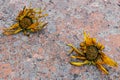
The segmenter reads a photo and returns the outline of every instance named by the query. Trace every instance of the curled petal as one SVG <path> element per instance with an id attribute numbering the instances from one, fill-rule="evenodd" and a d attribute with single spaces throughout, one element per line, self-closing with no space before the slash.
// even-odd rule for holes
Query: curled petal
<path id="1" fill-rule="evenodd" d="M 13 25 L 9 28 L 4 29 L 4 30 L 3 34 L 8 35 L 16 34 L 17 33 L 21 31 L 23 29 L 20 28 L 18 23 L 17 23 Z"/>
<path id="2" fill-rule="evenodd" d="M 75 66 L 81 66 L 89 63 L 89 61 L 85 60 L 87 61 L 81 62 L 71 62 L 69 63 Z"/>
<path id="3" fill-rule="evenodd" d="M 101 50 L 103 50 L 105 48 L 103 44 L 102 46 L 102 44 L 98 42 L 97 44 L 97 48 Z"/>
<path id="4" fill-rule="evenodd" d="M 18 28 L 15 32 L 14 30 L 14 34 L 16 34 L 20 32 L 21 31 L 23 30 L 20 28 Z"/>
<path id="5" fill-rule="evenodd" d="M 108 72 L 101 64 L 97 63 L 96 62 L 96 66 L 102 71 L 106 74 L 108 74 Z"/>
<path id="6" fill-rule="evenodd" d="M 101 50 L 103 50 L 105 47 L 102 45 L 100 49 Z"/>
<path id="7" fill-rule="evenodd" d="M 19 24 L 17 23 L 15 24 L 14 24 L 8 28 L 4 29 L 4 31 L 7 30 L 13 30 L 19 27 Z"/>
<path id="8" fill-rule="evenodd" d="M 39 24 L 37 21 L 36 23 L 34 23 L 27 28 L 28 29 L 32 29 L 36 28 Z"/>
<path id="9" fill-rule="evenodd" d="M 84 41 L 86 41 L 89 37 L 89 35 L 85 33 L 87 32 L 84 31 Z"/>
<path id="10" fill-rule="evenodd" d="M 81 55 L 85 55 L 83 53 L 71 44 L 67 44 L 67 46 L 73 47 L 71 48 L 77 53 Z"/>
<path id="11" fill-rule="evenodd" d="M 40 24 L 39 22 L 39 26 L 38 29 L 40 30 L 45 27 L 48 23 L 45 23 L 41 22 Z"/>
<path id="12" fill-rule="evenodd" d="M 71 56 L 71 58 L 75 58 L 83 60 L 87 59 L 86 58 L 81 56 Z"/>
<path id="13" fill-rule="evenodd" d="M 69 54 L 70 54 L 74 51 L 73 47 L 70 51 L 69 49 Z"/>
<path id="14" fill-rule="evenodd" d="M 93 45 L 94 44 L 96 44 L 96 38 L 92 38 Z"/>
<path id="15" fill-rule="evenodd" d="M 84 40 L 87 46 L 92 45 L 96 42 L 96 39 L 94 38 L 90 38 L 88 33 L 87 35 L 85 31 L 84 33 Z"/>
<path id="16" fill-rule="evenodd" d="M 85 44 L 86 43 L 82 42 L 80 44 L 81 47 L 85 46 Z"/>
<path id="17" fill-rule="evenodd" d="M 108 64 L 109 66 L 113 66 L 117 67 L 118 65 L 115 61 L 110 58 L 103 53 L 101 51 L 100 55 L 101 53 L 101 57 L 105 64 Z"/>

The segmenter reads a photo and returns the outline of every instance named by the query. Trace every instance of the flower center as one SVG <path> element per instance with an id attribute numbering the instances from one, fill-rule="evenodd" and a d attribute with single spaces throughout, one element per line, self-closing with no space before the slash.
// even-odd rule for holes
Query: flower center
<path id="1" fill-rule="evenodd" d="M 33 24 L 33 22 L 31 18 L 30 17 L 27 17 L 23 18 L 20 22 L 19 20 L 19 24 L 22 29 L 26 29 L 27 28 L 32 24 Z"/>
<path id="2" fill-rule="evenodd" d="M 98 48 L 93 45 L 91 46 L 87 46 L 87 48 L 86 51 L 87 49 L 85 56 L 86 54 L 86 58 L 91 61 L 96 59 L 98 56 Z"/>

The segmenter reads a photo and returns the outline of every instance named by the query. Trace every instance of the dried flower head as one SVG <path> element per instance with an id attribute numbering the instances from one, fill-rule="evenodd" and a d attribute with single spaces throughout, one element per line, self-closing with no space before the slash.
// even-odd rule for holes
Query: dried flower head
<path id="1" fill-rule="evenodd" d="M 86 34 L 84 31 L 84 41 L 80 43 L 80 47 L 82 48 L 79 48 L 79 49 L 75 47 L 71 44 L 68 44 L 68 47 L 69 45 L 72 49 L 70 51 L 71 54 L 74 50 L 77 54 L 70 57 L 73 58 L 78 59 L 84 61 L 82 62 L 72 62 L 74 61 L 70 62 L 72 65 L 78 66 L 81 66 L 87 64 L 91 64 L 95 65 L 102 71 L 106 74 L 108 74 L 108 71 L 101 65 L 106 64 L 110 66 L 117 66 L 117 63 L 113 60 L 111 59 L 102 52 L 102 51 L 104 48 L 104 46 L 100 43 L 96 41 L 96 38 L 92 38 L 88 35 L 90 34 Z"/>
<path id="2" fill-rule="evenodd" d="M 5 29 L 4 30 L 3 34 L 8 35 L 15 34 L 21 32 L 21 31 L 24 32 L 24 35 L 29 35 L 29 33 L 39 31 L 40 30 L 48 24 L 46 23 L 41 20 L 39 20 L 39 19 L 48 15 L 49 14 L 42 14 L 43 10 L 39 9 L 34 8 L 36 9 L 28 8 L 24 7 L 22 11 L 21 10 L 16 18 L 16 21 L 18 21 L 9 28 Z"/>

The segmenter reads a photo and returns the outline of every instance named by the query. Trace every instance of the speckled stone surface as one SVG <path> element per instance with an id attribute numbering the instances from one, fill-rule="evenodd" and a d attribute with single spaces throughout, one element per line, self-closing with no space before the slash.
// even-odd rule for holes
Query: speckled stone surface
<path id="1" fill-rule="evenodd" d="M 120 0 L 0 0 L 0 80 L 120 80 Z M 83 30 L 89 32 L 92 37 L 97 37 L 98 41 L 105 45 L 105 49 L 104 52 L 110 57 L 118 63 L 118 68 L 113 68 L 106 65 L 107 70 L 109 71 L 109 75 L 105 75 L 94 66 L 84 65 L 86 66 L 76 67 L 69 64 L 70 59 L 70 55 L 68 55 L 68 50 L 71 48 L 65 45 L 69 43 L 70 43 L 76 46 L 77 47 L 79 47 L 79 43 L 83 41 Z M 48 26 L 46 26 L 43 30 L 36 33 L 31 34 L 30 37 L 24 36 L 23 33 L 15 34 L 17 35 L 6 36 L 2 34 L 3 30 L 3 28 L 6 28 L 10 26 L 14 23 L 15 23 L 15 19 L 20 10 L 25 6 L 29 7 L 31 1 L 32 7 L 35 8 L 39 8 L 41 7 L 46 9 L 45 13 L 47 13 L 50 15 L 44 20 L 48 21 Z"/>

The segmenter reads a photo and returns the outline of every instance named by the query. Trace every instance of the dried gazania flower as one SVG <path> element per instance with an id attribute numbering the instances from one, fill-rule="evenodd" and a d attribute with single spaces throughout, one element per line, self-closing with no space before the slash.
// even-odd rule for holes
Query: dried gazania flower
<path id="1" fill-rule="evenodd" d="M 74 50 L 77 54 L 72 56 L 71 57 L 71 58 L 75 58 L 84 61 L 82 62 L 72 62 L 74 61 L 70 62 L 72 65 L 78 66 L 81 66 L 87 64 L 91 64 L 95 65 L 102 71 L 106 74 L 108 74 L 108 72 L 103 66 L 103 64 L 106 64 L 110 66 L 115 66 L 116 68 L 117 64 L 114 60 L 111 59 L 102 52 L 102 51 L 104 48 L 104 46 L 100 43 L 96 41 L 96 38 L 92 38 L 87 34 L 84 32 L 84 41 L 80 43 L 80 47 L 82 48 L 79 48 L 79 49 L 75 47 L 71 44 L 68 44 L 68 47 L 69 45 L 72 49 L 70 51 L 71 54 Z"/>
<path id="2" fill-rule="evenodd" d="M 28 8 L 24 7 L 22 11 L 21 10 L 16 18 L 16 21 L 18 21 L 9 28 L 5 29 L 4 30 L 3 34 L 8 35 L 15 34 L 21 32 L 21 31 L 24 32 L 25 35 L 29 35 L 29 33 L 39 31 L 40 30 L 47 25 L 47 23 L 42 21 L 41 19 L 40 21 L 41 18 L 46 16 L 49 14 L 42 14 L 43 10 L 39 9 L 34 8 L 36 9 Z"/>

